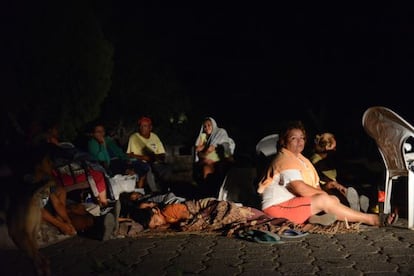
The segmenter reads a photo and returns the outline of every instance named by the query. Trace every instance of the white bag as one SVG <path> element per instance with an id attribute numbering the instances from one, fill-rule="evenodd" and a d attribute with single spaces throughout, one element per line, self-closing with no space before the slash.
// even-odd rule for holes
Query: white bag
<path id="1" fill-rule="evenodd" d="M 119 200 L 119 195 L 124 192 L 133 192 L 136 186 L 137 179 L 137 175 L 125 175 L 117 174 L 111 178 L 110 177 L 110 181 L 115 200 Z"/>

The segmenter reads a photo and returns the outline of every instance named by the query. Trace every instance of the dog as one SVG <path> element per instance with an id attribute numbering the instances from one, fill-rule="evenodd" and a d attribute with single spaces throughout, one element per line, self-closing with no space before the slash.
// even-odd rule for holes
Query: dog
<path id="1" fill-rule="evenodd" d="M 49 259 L 40 253 L 37 240 L 42 220 L 41 211 L 43 207 L 42 203 L 43 193 L 55 184 L 51 172 L 53 168 L 52 163 L 46 152 L 42 153 L 39 148 L 39 152 L 32 152 L 26 156 L 33 154 L 33 158 L 29 157 L 25 158 L 25 162 L 20 162 L 20 166 L 12 166 L 11 170 L 2 170 L 9 173 L 1 175 L 2 189 L 0 196 L 2 204 L 0 212 L 0 222 L 6 225 L 7 230 L 9 237 L 18 249 L 22 251 L 31 261 L 37 275 L 51 275 Z M 31 169 L 27 169 L 27 165 L 21 163 L 27 163 Z"/>

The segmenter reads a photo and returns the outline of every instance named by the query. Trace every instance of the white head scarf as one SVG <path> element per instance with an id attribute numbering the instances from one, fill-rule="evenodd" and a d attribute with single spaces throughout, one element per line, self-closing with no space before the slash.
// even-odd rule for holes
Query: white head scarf
<path id="1" fill-rule="evenodd" d="M 203 127 L 204 123 L 206 120 L 210 120 L 212 124 L 212 132 L 210 136 L 208 138 L 206 142 L 206 146 L 214 145 L 216 147 L 219 145 L 224 145 L 226 151 L 227 149 L 228 153 L 228 154 L 232 155 L 234 153 L 235 145 L 233 139 L 229 137 L 227 131 L 223 128 L 218 127 L 218 126 L 214 118 L 210 117 L 205 117 L 201 125 L 200 131 L 195 143 L 196 147 L 198 145 L 201 138 L 201 136 L 204 131 Z M 198 157 L 196 155 L 196 161 L 198 161 Z"/>

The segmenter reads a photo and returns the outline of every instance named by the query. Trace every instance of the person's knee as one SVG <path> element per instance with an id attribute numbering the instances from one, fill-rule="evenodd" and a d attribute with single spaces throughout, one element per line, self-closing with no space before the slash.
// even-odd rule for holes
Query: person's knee
<path id="1" fill-rule="evenodd" d="M 323 193 L 324 194 L 318 194 L 314 196 L 313 197 L 313 201 L 317 206 L 322 207 L 333 205 L 338 203 L 340 201 L 335 196 Z"/>
<path id="2" fill-rule="evenodd" d="M 336 204 L 340 203 L 340 201 L 337 196 L 333 195 L 328 195 L 330 201 L 332 201 L 332 204 Z"/>

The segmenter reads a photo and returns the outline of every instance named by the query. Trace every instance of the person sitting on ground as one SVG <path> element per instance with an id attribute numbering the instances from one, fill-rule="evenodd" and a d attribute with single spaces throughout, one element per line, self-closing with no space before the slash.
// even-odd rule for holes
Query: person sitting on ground
<path id="1" fill-rule="evenodd" d="M 45 186 L 41 193 L 41 199 L 42 203 L 41 214 L 42 220 L 56 227 L 63 234 L 73 236 L 77 234 L 84 234 L 92 238 L 103 240 L 109 239 L 113 235 L 116 228 L 116 223 L 114 215 L 110 213 L 97 217 L 87 212 L 85 207 L 81 204 L 73 202 L 67 200 L 67 194 L 65 188 L 56 182 L 53 174 L 54 166 L 51 157 L 50 147 L 46 145 L 40 145 L 37 151 L 41 153 L 34 157 L 33 163 L 37 164 L 33 174 L 30 178 L 32 182 L 49 181 L 49 184 Z M 36 159 L 41 158 L 41 160 Z"/>
<path id="2" fill-rule="evenodd" d="M 141 160 L 150 164 L 150 170 L 147 174 L 146 178 L 146 182 L 152 192 L 163 191 L 168 190 L 169 183 L 172 173 L 172 169 L 170 165 L 166 163 L 166 153 L 164 145 L 157 134 L 152 131 L 152 122 L 151 118 L 143 116 L 138 121 L 138 131 L 134 133 L 129 137 L 128 146 L 126 152 L 131 158 L 135 158 Z"/>
<path id="3" fill-rule="evenodd" d="M 76 230 L 67 212 L 66 205 L 66 191 L 54 181 L 53 173 L 53 164 L 48 153 L 46 146 L 42 145 L 32 149 L 31 150 L 29 158 L 31 163 L 35 164 L 33 174 L 25 175 L 25 182 L 37 183 L 43 181 L 47 181 L 47 183 L 40 193 L 41 195 L 41 204 L 43 208 L 41 208 L 41 214 L 42 220 L 47 222 L 59 229 L 62 234 L 73 236 L 77 234 Z"/>
<path id="4" fill-rule="evenodd" d="M 322 217 L 320 223 L 330 224 L 322 221 L 324 218 L 335 219 L 342 221 L 361 223 L 373 226 L 384 226 L 394 224 L 398 218 L 398 213 L 382 214 L 369 214 L 354 210 L 340 203 L 337 197 L 329 195 L 319 187 L 319 177 L 312 163 L 302 153 L 305 147 L 306 137 L 306 132 L 302 121 L 293 121 L 288 123 L 286 127 L 280 134 L 280 138 L 278 141 L 278 153 L 272 161 L 268 168 L 266 176 L 259 183 L 258 192 L 262 197 L 262 211 L 270 216 L 281 218 L 285 218 L 295 223 L 304 223 L 309 220 L 312 223 L 310 219 L 313 215 L 317 215 L 324 212 L 326 216 Z"/>
<path id="5" fill-rule="evenodd" d="M 46 203 L 43 207 L 41 213 L 43 220 L 53 225 L 59 229 L 61 233 L 72 236 L 77 234 L 76 229 L 69 217 L 66 206 L 66 190 L 62 187 L 57 185 L 49 188 L 48 194 L 45 198 Z"/>
<path id="6" fill-rule="evenodd" d="M 105 179 L 105 169 L 99 165 L 92 167 L 91 163 L 86 164 L 86 161 L 91 159 L 90 155 L 80 150 L 71 143 L 67 142 L 60 142 L 58 125 L 53 124 L 47 128 L 45 137 L 46 143 L 50 148 L 51 157 L 55 167 L 54 174 L 58 182 L 65 186 L 72 185 L 76 183 L 85 182 L 91 179 L 94 183 L 94 187 L 90 187 L 94 190 L 96 185 L 96 200 L 101 207 L 105 207 L 108 206 L 108 201 L 106 184 Z"/>
<path id="7" fill-rule="evenodd" d="M 138 175 L 137 188 L 144 188 L 145 177 L 150 168 L 148 163 L 147 163 L 135 158 L 131 160 L 129 156 L 123 151 L 113 139 L 105 134 L 105 127 L 100 123 L 95 123 L 92 129 L 92 136 L 88 142 L 88 150 L 94 160 L 98 162 L 106 169 L 110 176 L 113 176 L 117 174 L 121 174 L 123 175 L 132 173 Z"/>
<path id="8" fill-rule="evenodd" d="M 206 179 L 209 174 L 213 174 L 217 168 L 218 161 L 232 160 L 235 146 L 234 142 L 228 135 L 227 131 L 223 128 L 219 128 L 214 118 L 210 117 L 207 117 L 203 120 L 201 128 L 196 140 L 195 145 L 195 157 L 196 165 L 201 167 L 203 179 Z"/>
<path id="9" fill-rule="evenodd" d="M 106 240 L 115 235 L 116 225 L 116 220 L 114 215 L 109 212 L 100 216 L 95 216 L 88 212 L 85 206 L 82 204 L 66 200 L 66 190 L 62 187 L 56 184 L 50 191 L 48 198 L 46 198 L 46 203 L 41 212 L 42 218 L 45 221 L 58 228 L 62 234 L 73 236 L 77 234 L 100 240 Z"/>
<path id="10" fill-rule="evenodd" d="M 337 169 L 336 171 L 337 164 L 335 155 L 337 142 L 333 134 L 331 133 L 323 133 L 315 136 L 314 143 L 314 152 L 310 158 L 310 159 L 318 173 L 320 180 L 320 187 L 329 194 L 337 196 L 341 202 L 341 203 L 350 207 L 355 210 L 360 211 L 367 212 L 369 207 L 369 198 L 363 194 L 359 196 L 357 190 L 353 187 L 346 187 L 337 181 Z"/>

